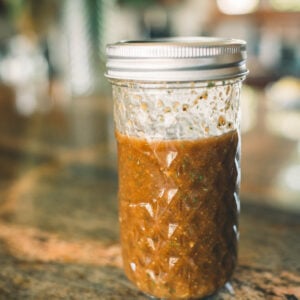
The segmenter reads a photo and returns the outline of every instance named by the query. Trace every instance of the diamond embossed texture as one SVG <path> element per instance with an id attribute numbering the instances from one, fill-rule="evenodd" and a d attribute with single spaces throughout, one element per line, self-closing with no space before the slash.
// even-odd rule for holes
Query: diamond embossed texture
<path id="1" fill-rule="evenodd" d="M 238 197 L 239 165 L 239 94 L 240 82 L 234 84 L 222 85 L 213 88 L 203 87 L 188 90 L 190 94 L 187 98 L 187 90 L 176 89 L 159 97 L 155 90 L 146 91 L 130 87 L 126 88 L 114 87 L 116 134 L 118 143 L 119 171 L 119 194 L 121 237 L 124 266 L 127 276 L 144 292 L 162 298 L 183 299 L 189 297 L 201 297 L 211 294 L 226 283 L 232 274 L 236 263 L 237 251 L 239 201 Z M 178 120 L 171 125 L 165 120 L 173 117 Z M 201 109 L 192 111 L 197 105 L 195 98 L 199 100 Z M 155 110 L 158 105 L 163 110 Z M 175 127 L 175 131 L 166 129 Z M 167 110 L 164 114 L 159 112 Z"/>
<path id="2" fill-rule="evenodd" d="M 236 131 L 217 138 L 210 138 L 201 143 L 190 141 L 185 143 L 185 149 L 181 150 L 181 142 L 150 142 L 138 140 L 128 143 L 126 136 L 118 136 L 120 157 L 130 157 L 119 161 L 120 183 L 119 191 L 122 244 L 125 270 L 129 278 L 133 280 L 141 289 L 159 297 L 169 297 L 171 292 L 181 297 L 192 294 L 200 296 L 209 294 L 224 284 L 230 277 L 233 271 L 236 259 L 237 229 L 237 217 L 238 209 L 235 198 L 236 182 L 238 172 L 235 161 L 238 137 Z M 154 153 L 160 152 L 160 160 L 163 156 L 167 159 L 170 144 L 178 154 L 169 166 L 163 167 Z"/>

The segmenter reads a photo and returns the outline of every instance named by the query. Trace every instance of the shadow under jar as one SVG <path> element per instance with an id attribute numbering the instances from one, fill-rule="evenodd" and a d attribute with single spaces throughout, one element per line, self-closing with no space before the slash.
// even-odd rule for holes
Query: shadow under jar
<path id="1" fill-rule="evenodd" d="M 237 256 L 239 200 L 238 193 L 240 174 L 239 160 L 240 148 L 240 92 L 242 83 L 247 73 L 246 64 L 246 45 L 244 41 L 228 39 L 198 37 L 143 41 L 121 42 L 107 46 L 107 76 L 112 84 L 113 90 L 115 127 L 118 151 L 119 185 L 119 211 L 122 251 L 125 272 L 130 280 L 142 291 L 149 295 L 161 298 L 178 299 L 198 298 L 213 294 L 231 278 L 236 264 Z"/>

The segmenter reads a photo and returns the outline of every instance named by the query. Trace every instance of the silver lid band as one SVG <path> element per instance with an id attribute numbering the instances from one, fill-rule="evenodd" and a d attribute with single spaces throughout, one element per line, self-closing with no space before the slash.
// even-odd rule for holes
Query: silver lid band
<path id="1" fill-rule="evenodd" d="M 161 40 L 137 41 L 126 41 L 113 44 L 107 46 L 107 70 L 106 77 L 113 79 L 147 81 L 188 81 L 219 80 L 246 75 L 248 71 L 246 67 L 246 45 L 245 41 L 228 39 L 199 37 L 200 38 L 175 38 Z"/>

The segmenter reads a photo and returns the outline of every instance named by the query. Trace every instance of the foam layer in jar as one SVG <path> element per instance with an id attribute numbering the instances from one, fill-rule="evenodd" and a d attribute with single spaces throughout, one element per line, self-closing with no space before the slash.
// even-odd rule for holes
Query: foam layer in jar
<path id="1" fill-rule="evenodd" d="M 113 85 L 114 109 L 116 130 L 122 134 L 151 140 L 195 139 L 213 136 L 218 136 L 238 128 L 240 119 L 239 103 L 241 84 L 241 79 L 234 80 L 199 83 L 155 84 L 143 84 L 123 82 Z"/>

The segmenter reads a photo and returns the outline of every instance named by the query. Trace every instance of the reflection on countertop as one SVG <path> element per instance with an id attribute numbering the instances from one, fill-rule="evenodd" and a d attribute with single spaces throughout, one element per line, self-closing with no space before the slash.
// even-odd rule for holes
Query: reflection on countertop
<path id="1" fill-rule="evenodd" d="M 116 152 L 114 139 L 111 100 L 109 96 L 90 97 L 83 99 L 74 99 L 67 105 L 53 102 L 47 109 L 27 115 L 19 115 L 16 110 L 14 92 L 6 86 L 0 86 L 0 282 L 0 299 L 148 299 L 135 289 L 123 274 L 120 253 L 118 220 Z M 270 131 L 267 121 L 270 112 L 263 91 L 250 89 L 243 96 L 243 114 L 248 123 L 243 125 L 242 167 L 243 171 L 241 192 L 242 208 L 240 227 L 241 234 L 239 264 L 231 285 L 209 299 L 300 299 L 300 211 L 299 170 L 299 142 Z"/>

